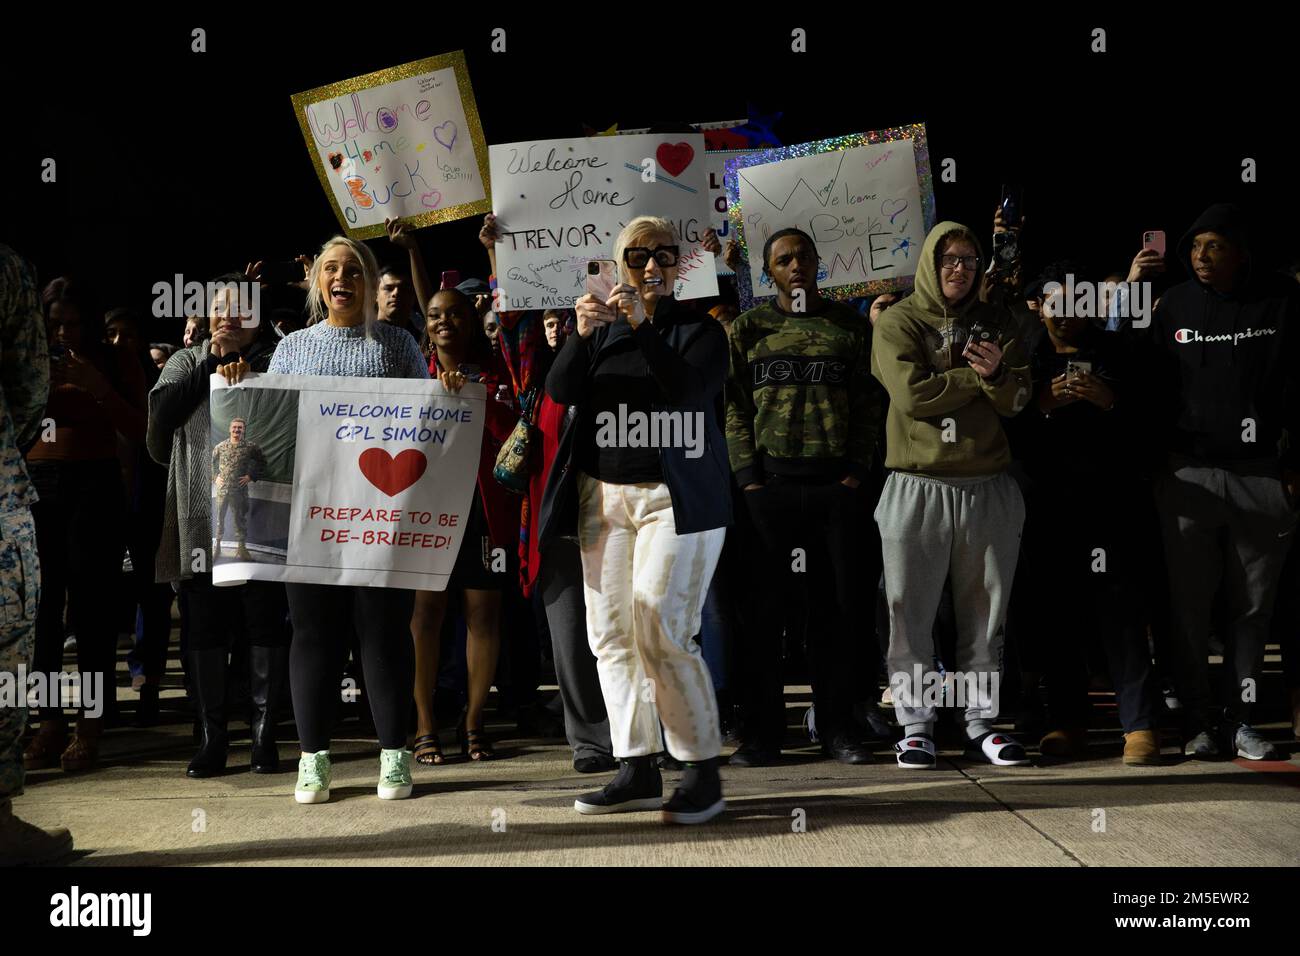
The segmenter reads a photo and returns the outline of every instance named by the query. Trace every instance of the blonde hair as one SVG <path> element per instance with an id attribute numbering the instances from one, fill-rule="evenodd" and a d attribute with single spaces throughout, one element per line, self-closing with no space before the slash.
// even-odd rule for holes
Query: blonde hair
<path id="1" fill-rule="evenodd" d="M 379 272 L 377 260 L 372 251 L 364 244 L 343 236 L 336 235 L 324 243 L 313 262 L 308 275 L 307 306 L 310 324 L 315 324 L 328 318 L 328 308 L 319 286 L 321 263 L 326 253 L 335 246 L 345 246 L 356 256 L 361 265 L 363 273 L 363 313 L 366 338 L 370 338 L 374 324 L 377 320 L 377 291 Z"/>
<path id="2" fill-rule="evenodd" d="M 667 235 L 670 239 L 670 244 L 678 244 L 680 241 L 676 227 L 673 222 L 664 218 L 646 215 L 642 215 L 634 218 L 626 224 L 617 237 L 614 249 L 614 258 L 618 266 L 621 281 L 630 283 L 630 277 L 623 261 L 624 250 L 636 244 L 633 240 L 652 235 Z"/>

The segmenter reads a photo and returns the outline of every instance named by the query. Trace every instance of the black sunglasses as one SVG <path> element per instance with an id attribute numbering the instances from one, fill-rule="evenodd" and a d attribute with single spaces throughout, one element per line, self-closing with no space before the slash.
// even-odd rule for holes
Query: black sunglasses
<path id="1" fill-rule="evenodd" d="M 645 247 L 629 247 L 624 250 L 623 255 L 624 262 L 629 268 L 640 269 L 645 268 L 652 256 L 660 268 L 667 268 L 676 265 L 678 261 L 679 249 L 678 245 L 661 245 L 652 250 Z"/>

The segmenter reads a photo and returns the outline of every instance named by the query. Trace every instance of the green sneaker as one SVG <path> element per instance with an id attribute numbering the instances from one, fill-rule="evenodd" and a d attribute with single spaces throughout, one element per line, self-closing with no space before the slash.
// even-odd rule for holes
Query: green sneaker
<path id="1" fill-rule="evenodd" d="M 412 794 L 413 786 L 410 768 L 411 751 L 404 749 L 381 749 L 380 774 L 377 790 L 378 798 L 386 800 L 405 799 Z"/>
<path id="2" fill-rule="evenodd" d="M 295 791 L 295 799 L 298 803 L 305 804 L 323 803 L 328 801 L 330 796 L 329 790 L 331 771 L 331 767 L 328 750 L 309 754 L 303 753 L 300 759 L 298 780 Z"/>

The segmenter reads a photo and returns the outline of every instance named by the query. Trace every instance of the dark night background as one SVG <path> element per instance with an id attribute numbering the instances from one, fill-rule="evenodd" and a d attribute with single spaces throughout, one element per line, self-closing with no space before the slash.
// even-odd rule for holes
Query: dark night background
<path id="1" fill-rule="evenodd" d="M 969 14 L 920 5 L 881 17 L 867 8 L 787 7 L 774 16 L 745 5 L 745 26 L 731 26 L 741 6 L 688 7 L 552 5 L 546 15 L 510 12 L 451 17 L 440 7 L 293 8 L 272 14 L 244 6 L 158 18 L 125 13 L 105 19 L 53 14 L 7 30 L 2 64 L 13 99 L 3 111 L 7 198 L 0 238 L 35 262 L 41 282 L 69 273 L 93 284 L 104 306 L 134 305 L 148 314 L 153 283 L 179 273 L 202 280 L 257 259 L 289 260 L 340 231 L 314 172 L 289 102 L 292 93 L 431 55 L 463 48 L 488 143 L 581 135 L 584 122 L 597 129 L 744 117 L 750 103 L 759 114 L 784 113 L 775 128 L 785 145 L 923 120 L 928 126 L 938 217 L 963 221 L 987 234 L 1002 182 L 1023 183 L 1029 271 L 1053 257 L 1079 259 L 1094 275 L 1125 270 L 1146 229 L 1165 229 L 1171 248 L 1195 215 L 1212 201 L 1243 201 L 1272 237 L 1269 265 L 1282 265 L 1298 253 L 1292 23 L 1260 19 L 1229 25 L 1187 17 L 1172 25 L 1134 25 L 1127 14 L 1061 13 L 1001 25 L 1002 8 L 968 5 Z M 452 267 L 467 276 L 487 273 L 475 217 L 418 232 L 432 275 Z M 938 181 L 941 158 L 957 159 L 957 183 Z M 57 184 L 40 182 L 41 158 L 57 158 Z M 808 53 L 790 52 L 790 30 L 808 30 Z M 1091 29 L 1106 28 L 1108 53 L 1090 53 Z M 194 26 L 207 29 L 207 53 L 189 52 Z M 490 53 L 490 31 L 507 29 L 507 53 Z M 1258 161 L 1258 183 L 1241 183 L 1242 158 Z M 381 261 L 394 255 L 385 240 L 371 241 Z M 179 341 L 180 329 L 159 329 L 153 337 Z"/>

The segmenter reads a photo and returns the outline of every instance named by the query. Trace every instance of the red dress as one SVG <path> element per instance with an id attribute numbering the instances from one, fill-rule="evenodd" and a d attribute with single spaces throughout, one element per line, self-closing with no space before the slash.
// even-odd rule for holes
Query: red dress
<path id="1" fill-rule="evenodd" d="M 477 483 L 477 487 L 488 525 L 491 547 L 514 550 L 518 539 L 521 497 L 506 490 L 492 475 L 500 448 L 513 431 L 519 419 L 519 412 L 512 393 L 510 403 L 497 401 L 498 385 L 510 383 L 508 373 L 497 356 L 493 355 L 482 366 L 480 381 L 486 388 L 485 420 Z M 435 349 L 430 358 L 429 369 L 431 376 L 438 377 L 440 370 Z"/>

